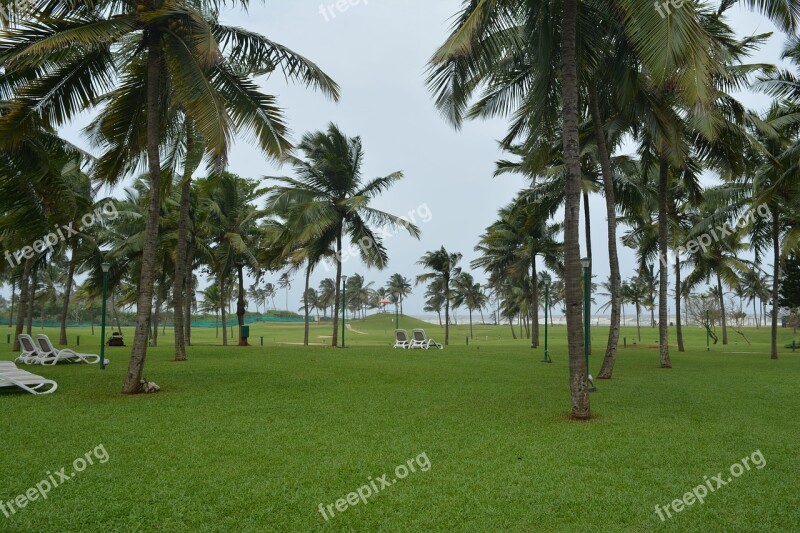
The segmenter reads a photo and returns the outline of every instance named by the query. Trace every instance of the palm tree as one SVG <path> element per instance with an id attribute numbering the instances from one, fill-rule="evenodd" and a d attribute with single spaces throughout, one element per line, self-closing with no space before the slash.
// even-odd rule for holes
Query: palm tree
<path id="1" fill-rule="evenodd" d="M 361 258 L 367 265 L 383 269 L 388 263 L 388 256 L 382 238 L 374 232 L 374 228 L 389 226 L 404 229 L 417 239 L 421 233 L 417 227 L 394 215 L 369 207 L 369 202 L 404 177 L 398 172 L 363 183 L 362 178 L 363 147 L 360 137 L 348 138 L 335 124 L 330 124 L 327 130 L 306 134 L 298 146 L 306 160 L 293 156 L 285 158 L 294 168 L 297 178 L 281 177 L 272 178 L 280 184 L 269 189 L 268 208 L 277 213 L 292 213 L 293 220 L 302 221 L 303 232 L 296 236 L 297 241 L 314 243 L 318 249 L 335 249 L 337 268 L 335 287 L 332 346 L 338 346 L 338 323 L 344 242 L 346 237 L 357 247 Z"/>
<path id="2" fill-rule="evenodd" d="M 443 245 L 439 250 L 426 252 L 417 263 L 429 271 L 417 277 L 417 284 L 430 281 L 436 281 L 441 283 L 441 287 L 444 297 L 445 321 L 445 345 L 449 344 L 450 305 L 451 303 L 451 282 L 461 273 L 461 269 L 458 265 L 463 255 L 459 253 L 449 253 Z"/>
<path id="3" fill-rule="evenodd" d="M 24 31 L 6 32 L 0 39 L 0 62 L 8 74 L 0 82 L 0 93 L 25 95 L 15 100 L 0 128 L 0 136 L 6 144 L 14 143 L 42 124 L 54 128 L 72 119 L 76 112 L 102 104 L 101 114 L 92 127 L 95 140 L 105 150 L 94 171 L 99 179 L 114 182 L 132 171 L 146 154 L 151 193 L 144 237 L 136 326 L 129 367 L 122 392 L 139 393 L 149 333 L 158 237 L 162 163 L 161 144 L 175 140 L 176 123 L 187 120 L 202 142 L 204 155 L 218 169 L 224 166 L 230 142 L 237 132 L 249 132 L 268 155 L 278 156 L 289 148 L 283 116 L 271 97 L 260 92 L 251 78 L 282 67 L 288 77 L 319 88 L 336 99 L 339 88 L 310 61 L 254 33 L 218 24 L 216 15 L 223 3 L 218 0 L 192 1 L 175 0 L 166 11 L 161 0 L 137 3 L 105 0 L 83 4 L 78 9 L 71 0 L 30 0 L 23 9 Z M 230 2 L 247 7 L 246 0 Z"/>
<path id="4" fill-rule="evenodd" d="M 488 298 L 480 284 L 475 282 L 471 274 L 462 271 L 454 280 L 453 284 L 455 295 L 453 303 L 455 307 L 466 306 L 469 312 L 470 332 L 470 338 L 474 338 L 472 314 L 474 310 L 481 310 L 488 304 Z"/>
<path id="5" fill-rule="evenodd" d="M 403 300 L 412 293 L 412 285 L 410 280 L 398 273 L 394 273 L 390 278 L 387 284 L 387 291 L 394 299 L 399 306 L 399 311 L 402 316 L 403 314 Z"/>
<path id="6" fill-rule="evenodd" d="M 320 283 L 318 291 L 319 295 L 320 303 L 324 312 L 333 306 L 336 292 L 335 280 L 329 278 L 325 278 Z"/>

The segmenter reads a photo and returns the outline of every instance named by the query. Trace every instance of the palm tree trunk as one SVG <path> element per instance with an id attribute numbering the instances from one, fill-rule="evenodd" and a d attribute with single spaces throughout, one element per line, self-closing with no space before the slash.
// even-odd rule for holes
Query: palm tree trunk
<path id="1" fill-rule="evenodd" d="M 539 348 L 539 328 L 538 311 L 539 307 L 538 286 L 538 276 L 537 269 L 536 254 L 534 253 L 531 260 L 532 271 L 531 278 L 532 283 L 531 306 L 530 316 L 532 323 L 532 337 L 531 348 Z"/>
<path id="2" fill-rule="evenodd" d="M 32 322 L 35 304 L 36 288 L 38 276 L 38 264 L 34 264 L 33 269 L 32 267 L 31 282 L 28 288 L 30 294 L 29 295 L 27 313 L 26 333 L 31 336 L 32 332 Z"/>
<path id="3" fill-rule="evenodd" d="M 781 264 L 780 245 L 780 211 L 776 208 L 772 208 L 773 218 L 772 232 L 773 250 L 773 264 L 772 309 L 771 342 L 771 359 L 778 359 L 778 337 L 779 301 Z"/>
<path id="4" fill-rule="evenodd" d="M 15 306 L 16 294 L 16 279 L 12 279 L 12 285 L 11 304 L 8 327 L 11 328 L 13 324 L 14 310 Z"/>
<path id="5" fill-rule="evenodd" d="M 444 341 L 445 346 L 449 346 L 449 336 L 450 314 L 450 289 L 449 285 L 450 281 L 448 276 L 445 276 L 444 283 L 445 281 L 445 343 Z"/>
<path id="6" fill-rule="evenodd" d="M 669 242 L 669 227 L 667 214 L 669 174 L 669 163 L 662 157 L 660 164 L 658 191 L 658 205 L 659 209 L 658 232 L 660 266 L 659 271 L 659 340 L 661 368 L 672 368 L 669 354 L 668 335 L 668 266 L 667 253 Z"/>
<path id="7" fill-rule="evenodd" d="M 33 259 L 26 259 L 20 284 L 20 295 L 18 304 L 17 317 L 14 337 L 12 350 L 16 352 L 20 350 L 20 345 L 18 336 L 22 334 L 26 315 L 27 317 L 28 295 L 28 288 Z"/>
<path id="8" fill-rule="evenodd" d="M 443 327 L 442 317 L 441 314 L 441 309 L 437 310 L 438 320 L 439 320 L 440 328 Z"/>
<path id="9" fill-rule="evenodd" d="M 472 310 L 473 309 L 469 308 L 469 313 L 470 333 L 470 338 L 474 340 L 473 325 L 472 314 Z"/>
<path id="10" fill-rule="evenodd" d="M 609 334 L 606 351 L 602 365 L 598 375 L 598 379 L 611 379 L 615 365 L 620 333 L 621 283 L 621 278 L 617 245 L 617 227 L 613 181 L 610 156 L 606 142 L 605 133 L 599 108 L 596 86 L 591 85 L 589 101 L 599 156 L 602 175 L 607 218 L 610 277 L 609 284 L 611 303 L 611 317 Z"/>
<path id="11" fill-rule="evenodd" d="M 74 240 L 72 243 L 72 253 L 69 264 L 65 284 L 61 314 L 60 319 L 60 326 L 59 345 L 67 345 L 67 336 L 66 325 L 68 314 L 72 286 L 74 278 L 75 266 L 75 257 L 76 253 Z"/>
<path id="12" fill-rule="evenodd" d="M 337 268 L 335 288 L 334 307 L 333 323 L 332 346 L 334 347 L 338 347 L 338 334 L 339 314 L 341 299 L 341 290 L 342 264 L 342 233 L 340 228 L 340 230 L 336 240 L 336 258 Z"/>
<path id="13" fill-rule="evenodd" d="M 163 302 L 163 290 L 160 283 L 159 285 L 156 297 L 155 309 L 153 314 L 152 325 L 153 325 L 152 340 L 151 347 L 158 347 L 158 327 L 160 322 L 161 316 L 161 309 Z"/>
<path id="14" fill-rule="evenodd" d="M 195 246 L 193 241 L 188 244 L 186 259 L 186 265 L 184 281 L 185 283 L 184 302 L 185 306 L 184 319 L 185 346 L 191 346 L 192 310 L 192 304 L 195 299 L 195 290 L 193 274 L 194 254 Z"/>
<path id="15" fill-rule="evenodd" d="M 226 309 L 227 299 L 226 297 L 225 274 L 221 272 L 219 276 L 220 298 L 220 308 L 223 342 L 223 346 L 228 346 L 227 314 Z"/>
<path id="16" fill-rule="evenodd" d="M 676 307 L 676 330 L 678 346 L 678 351 L 682 353 L 685 352 L 684 341 L 682 333 L 681 304 L 682 306 L 681 268 L 681 264 L 679 254 L 676 252 L 676 262 L 675 266 L 676 274 L 676 299 L 675 303 Z"/>
<path id="17" fill-rule="evenodd" d="M 243 264 L 237 265 L 238 281 L 237 317 L 239 337 L 239 346 L 249 346 L 248 340 L 243 337 L 243 330 L 245 323 L 245 314 L 246 310 L 245 305 L 245 294 L 243 274 Z"/>
<path id="18" fill-rule="evenodd" d="M 117 329 L 120 334 L 122 334 L 121 324 L 115 302 L 115 298 L 114 291 L 112 291 L 110 296 L 111 298 L 111 307 L 114 319 L 117 325 Z"/>
<path id="19" fill-rule="evenodd" d="M 513 319 L 510 319 L 509 322 L 511 329 L 513 341 L 517 339 L 516 331 L 515 333 L 513 322 Z"/>
<path id="20" fill-rule="evenodd" d="M 727 326 L 725 304 L 724 300 L 723 287 L 719 274 L 717 274 L 717 285 L 719 293 L 719 298 L 721 314 L 722 329 L 723 335 L 723 345 L 727 345 L 728 343 Z"/>
<path id="21" fill-rule="evenodd" d="M 173 297 L 175 348 L 175 361 L 186 361 L 186 337 L 184 319 L 186 292 L 186 273 L 187 261 L 189 213 L 191 185 L 191 177 L 195 169 L 192 165 L 188 163 L 189 155 L 193 150 L 193 137 L 187 123 L 187 145 L 186 149 L 187 155 L 184 165 L 184 173 L 181 185 L 178 236 L 176 252 L 175 273 L 173 284 Z"/>
<path id="22" fill-rule="evenodd" d="M 563 122 L 563 138 L 566 173 L 564 249 L 566 293 L 566 314 L 568 334 L 569 362 L 569 374 L 571 401 L 571 418 L 584 420 L 591 419 L 591 414 L 588 389 L 588 370 L 583 351 L 584 347 L 583 328 L 581 313 L 582 309 L 581 271 L 579 238 L 581 173 L 579 139 L 579 109 L 577 63 L 577 34 L 578 0 L 564 0 L 563 9 L 562 42 Z"/>
<path id="23" fill-rule="evenodd" d="M 309 322 L 309 314 L 308 295 L 310 284 L 310 277 L 312 269 L 311 263 L 309 262 L 306 273 L 305 285 L 305 289 L 303 298 L 304 308 L 304 346 L 309 346 L 309 331 L 310 327 Z"/>
<path id="24" fill-rule="evenodd" d="M 159 148 L 160 142 L 160 99 L 162 58 L 161 51 L 161 36 L 158 30 L 151 29 L 148 38 L 147 82 L 147 154 L 149 170 L 149 186 L 150 198 L 143 242 L 143 250 L 138 291 L 136 325 L 129 366 L 122 390 L 126 395 L 141 392 L 141 379 L 145 362 L 150 325 L 156 255 L 159 235 L 159 225 L 161 182 L 161 169 Z"/>
<path id="25" fill-rule="evenodd" d="M 641 334 L 640 319 L 641 311 L 640 306 L 638 303 L 636 306 L 636 316 L 637 330 L 638 340 L 640 344 L 641 342 Z"/>
<path id="26" fill-rule="evenodd" d="M 754 296 L 753 300 L 754 318 L 756 325 L 757 330 L 760 326 L 760 322 L 758 314 L 758 312 L 756 304 L 756 299 Z"/>

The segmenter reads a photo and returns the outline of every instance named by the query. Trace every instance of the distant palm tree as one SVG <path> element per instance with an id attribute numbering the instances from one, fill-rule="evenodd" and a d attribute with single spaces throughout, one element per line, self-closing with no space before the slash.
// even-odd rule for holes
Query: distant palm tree
<path id="1" fill-rule="evenodd" d="M 470 338 L 474 338 L 472 314 L 474 310 L 480 310 L 482 322 L 483 318 L 482 310 L 488 304 L 488 298 L 481 285 L 475 282 L 472 275 L 463 271 L 455 279 L 453 283 L 455 292 L 454 305 L 458 307 L 463 306 L 467 307 L 469 312 L 470 332 Z"/>
<path id="2" fill-rule="evenodd" d="M 412 293 L 412 286 L 411 281 L 400 274 L 396 273 L 391 276 L 387 284 L 387 291 L 394 299 L 399 306 L 399 311 L 402 316 L 403 313 L 403 300 Z"/>
<path id="3" fill-rule="evenodd" d="M 369 202 L 403 178 L 402 173 L 398 172 L 362 183 L 363 146 L 360 137 L 349 138 L 333 123 L 325 131 L 306 134 L 298 146 L 305 159 L 292 156 L 285 159 L 294 167 L 297 178 L 275 177 L 279 185 L 270 188 L 268 207 L 276 213 L 291 213 L 292 219 L 302 221 L 304 228 L 296 239 L 303 242 L 313 242 L 319 249 L 335 249 L 337 268 L 335 287 L 332 345 L 338 347 L 338 323 L 342 269 L 345 238 L 358 248 L 360 257 L 367 265 L 383 269 L 388 263 L 389 258 L 381 237 L 374 232 L 374 228 L 388 226 L 404 229 L 417 239 L 421 233 L 417 227 L 396 216 L 369 206 Z"/>
<path id="4" fill-rule="evenodd" d="M 449 253 L 443 246 L 438 250 L 428 252 L 416 263 L 429 271 L 417 277 L 417 283 L 427 282 L 433 280 L 441 282 L 441 286 L 444 294 L 445 314 L 445 345 L 449 345 L 449 330 L 451 295 L 451 281 L 461 273 L 461 269 L 458 265 L 463 255 L 459 253 Z"/>

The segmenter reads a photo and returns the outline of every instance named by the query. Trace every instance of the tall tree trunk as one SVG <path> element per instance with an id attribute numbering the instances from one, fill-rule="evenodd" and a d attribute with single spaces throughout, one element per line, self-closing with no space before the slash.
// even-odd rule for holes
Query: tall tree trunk
<path id="1" fill-rule="evenodd" d="M 757 299 L 753 298 L 753 302 L 754 315 L 754 319 L 756 326 L 757 330 L 760 326 L 760 322 L 758 314 L 758 312 L 756 304 L 756 300 Z"/>
<path id="2" fill-rule="evenodd" d="M 27 314 L 26 332 L 28 335 L 32 335 L 32 323 L 35 305 L 36 287 L 38 280 L 38 272 L 39 266 L 38 264 L 34 264 L 31 275 L 31 281 L 28 288 L 29 292 Z"/>
<path id="3" fill-rule="evenodd" d="M 31 270 L 33 263 L 33 259 L 26 259 L 23 269 L 22 277 L 20 281 L 20 295 L 18 304 L 17 317 L 12 350 L 15 352 L 20 350 L 20 345 L 18 336 L 23 333 L 23 329 L 25 322 L 25 318 L 27 315 L 27 308 L 29 304 L 28 297 L 29 297 L 28 288 Z"/>
<path id="4" fill-rule="evenodd" d="M 513 319 L 509 319 L 509 324 L 511 328 L 512 336 L 513 340 L 516 340 L 517 338 L 516 332 L 515 332 L 513 323 Z"/>
<path id="5" fill-rule="evenodd" d="M 610 277 L 611 317 L 609 335 L 604 359 L 598 375 L 598 379 L 611 379 L 615 364 L 619 341 L 620 330 L 621 290 L 621 278 L 617 245 L 617 227 L 613 178 L 610 156 L 606 141 L 604 129 L 600 112 L 596 87 L 591 84 L 589 100 L 600 162 L 606 207 Z"/>
<path id="6" fill-rule="evenodd" d="M 71 243 L 71 255 L 68 267 L 67 276 L 65 283 L 65 288 L 63 297 L 63 301 L 60 319 L 60 327 L 59 344 L 63 346 L 68 344 L 66 326 L 72 287 L 74 278 L 75 266 L 75 258 L 76 252 L 74 239 Z"/>
<path id="7" fill-rule="evenodd" d="M 473 309 L 469 308 L 469 313 L 470 333 L 470 338 L 474 340 L 473 325 L 472 314 L 472 310 Z"/>
<path id="8" fill-rule="evenodd" d="M 158 329 L 161 317 L 161 309 L 163 302 L 163 289 L 162 287 L 163 279 L 157 288 L 156 297 L 156 301 L 152 321 L 152 327 L 153 327 L 151 347 L 158 347 Z"/>
<path id="9" fill-rule="evenodd" d="M 306 270 L 305 289 L 303 298 L 304 310 L 304 346 L 309 346 L 309 331 L 310 327 L 309 320 L 309 312 L 308 295 L 310 284 L 310 279 L 312 268 L 310 261 Z"/>
<path id="10" fill-rule="evenodd" d="M 16 289 L 16 279 L 12 279 L 12 285 L 11 304 L 8 327 L 11 328 L 13 324 L 14 311 L 15 307 Z"/>
<path id="11" fill-rule="evenodd" d="M 641 309 L 639 304 L 637 304 L 636 307 L 636 317 L 638 341 L 641 343 L 641 332 L 640 321 Z"/>
<path id="12" fill-rule="evenodd" d="M 532 337 L 531 348 L 539 348 L 539 322 L 538 311 L 539 307 L 538 284 L 538 277 L 536 255 L 534 252 L 531 259 L 531 267 L 532 271 L 531 276 L 532 285 L 531 304 L 531 309 L 530 316 L 532 323 Z"/>
<path id="13" fill-rule="evenodd" d="M 438 320 L 439 320 L 440 328 L 444 327 L 443 326 L 442 318 L 441 313 L 441 309 L 437 310 Z"/>
<path id="14" fill-rule="evenodd" d="M 771 349 L 771 359 L 778 359 L 778 336 L 779 300 L 781 265 L 780 244 L 780 222 L 779 209 L 773 207 L 772 211 L 773 217 L 772 231 L 773 251 L 773 273 L 772 302 Z"/>
<path id="15" fill-rule="evenodd" d="M 577 64 L 577 34 L 578 0 L 564 0 L 563 9 L 562 43 L 563 123 L 563 138 L 566 173 L 564 249 L 566 293 L 566 313 L 568 336 L 569 360 L 569 377 L 571 401 L 571 418 L 584 420 L 591 418 L 588 388 L 588 370 L 583 351 L 584 347 L 584 334 L 581 314 L 582 308 L 582 292 L 579 235 L 580 212 L 581 175 L 579 136 L 579 106 Z"/>
<path id="16" fill-rule="evenodd" d="M 185 346 L 191 346 L 192 312 L 192 305 L 195 299 L 195 289 L 193 273 L 195 246 L 192 240 L 188 245 L 186 258 L 185 283 L 185 290 L 184 294 L 185 298 L 184 326 L 185 342 Z"/>
<path id="17" fill-rule="evenodd" d="M 335 288 L 334 309 L 333 323 L 332 344 L 333 348 L 338 346 L 338 333 L 339 315 L 341 300 L 341 288 L 342 266 L 342 230 L 340 229 L 336 239 L 336 258 L 337 268 Z"/>
<path id="18" fill-rule="evenodd" d="M 186 294 L 186 276 L 188 242 L 188 234 L 191 186 L 191 178 L 195 168 L 190 161 L 190 155 L 193 151 L 193 136 L 187 120 L 187 145 L 186 150 L 187 154 L 184 164 L 184 172 L 181 183 L 178 236 L 175 265 L 175 273 L 173 281 L 173 298 L 175 349 L 175 361 L 187 361 L 186 346 L 186 337 L 184 317 Z"/>
<path id="19" fill-rule="evenodd" d="M 225 278 L 225 273 L 220 273 L 218 282 L 220 289 L 221 296 L 220 297 L 220 309 L 222 330 L 223 342 L 223 346 L 228 346 L 227 311 L 226 305 L 227 303 Z"/>
<path id="20" fill-rule="evenodd" d="M 681 353 L 685 352 L 684 341 L 682 331 L 682 325 L 681 312 L 682 298 L 681 261 L 678 253 L 676 253 L 676 262 L 675 266 L 676 274 L 676 330 L 678 346 L 678 351 Z"/>
<path id="21" fill-rule="evenodd" d="M 450 281 L 449 276 L 445 275 L 444 281 L 445 289 L 445 343 L 444 341 L 445 346 L 449 346 L 449 337 L 450 315 Z"/>
<path id="22" fill-rule="evenodd" d="M 245 314 L 246 310 L 245 305 L 245 294 L 243 274 L 243 264 L 237 265 L 238 281 L 237 317 L 239 336 L 239 346 L 249 346 L 248 340 L 242 336 L 245 323 Z"/>
<path id="23" fill-rule="evenodd" d="M 659 340 L 661 368 L 672 368 L 669 352 L 668 337 L 669 332 L 668 309 L 668 264 L 667 253 L 669 244 L 668 203 L 669 163 L 662 157 L 660 164 L 658 191 L 658 200 L 659 214 L 658 225 L 659 259 L 660 266 L 659 271 Z"/>
<path id="24" fill-rule="evenodd" d="M 148 36 L 148 49 L 146 90 L 147 130 L 147 155 L 149 170 L 149 178 L 150 198 L 144 236 L 137 304 L 136 326 L 129 365 L 122 391 L 125 395 L 141 392 L 141 380 L 146 357 L 150 326 L 156 256 L 159 234 L 159 219 L 161 199 L 161 169 L 159 148 L 160 142 L 160 99 L 162 58 L 161 49 L 161 36 L 158 30 L 151 29 Z"/>
<path id="25" fill-rule="evenodd" d="M 114 291 L 112 291 L 110 296 L 111 298 L 111 307 L 114 319 L 117 325 L 117 331 L 122 334 L 121 324 L 115 302 L 115 298 Z"/>
<path id="26" fill-rule="evenodd" d="M 721 314 L 722 329 L 723 335 L 723 345 L 728 345 L 727 325 L 725 305 L 723 287 L 719 274 L 717 274 L 717 285 L 719 293 L 719 298 Z"/>

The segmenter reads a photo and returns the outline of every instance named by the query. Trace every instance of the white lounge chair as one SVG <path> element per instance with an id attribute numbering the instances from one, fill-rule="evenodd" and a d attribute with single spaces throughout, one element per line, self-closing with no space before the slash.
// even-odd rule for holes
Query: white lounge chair
<path id="1" fill-rule="evenodd" d="M 396 341 L 393 347 L 395 349 L 399 348 L 406 349 L 411 348 L 411 343 L 409 339 L 406 331 L 401 329 L 395 330 Z"/>
<path id="2" fill-rule="evenodd" d="M 0 388 L 17 387 L 22 389 L 32 394 L 39 395 L 49 394 L 55 392 L 57 388 L 56 382 L 17 368 L 13 362 L 0 362 Z"/>
<path id="3" fill-rule="evenodd" d="M 424 330 L 420 329 L 413 329 L 413 338 L 411 342 L 410 348 L 412 349 L 419 348 L 428 350 L 432 346 L 436 347 L 442 350 L 443 346 L 432 339 L 428 339 L 426 335 Z"/>
<path id="4" fill-rule="evenodd" d="M 54 365 L 62 361 L 73 363 L 81 363 L 92 364 L 99 363 L 100 359 L 99 355 L 79 353 L 69 349 L 57 350 L 47 335 L 39 334 L 36 337 L 37 345 L 42 357 L 41 364 L 45 364 Z M 104 359 L 104 364 L 109 363 L 108 359 Z"/>
<path id="5" fill-rule="evenodd" d="M 41 355 L 35 344 L 30 336 L 26 334 L 19 334 L 18 338 L 20 342 L 21 353 L 15 361 L 15 363 L 26 364 L 38 364 Z"/>

